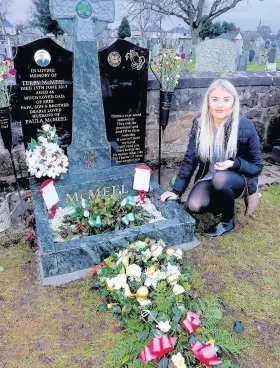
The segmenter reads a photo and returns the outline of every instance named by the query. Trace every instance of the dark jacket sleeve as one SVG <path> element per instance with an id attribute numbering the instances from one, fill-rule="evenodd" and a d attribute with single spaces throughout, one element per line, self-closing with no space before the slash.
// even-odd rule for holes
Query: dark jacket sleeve
<path id="1" fill-rule="evenodd" d="M 183 162 L 181 166 L 173 187 L 173 192 L 179 195 L 181 195 L 184 193 L 188 186 L 192 176 L 198 164 L 198 159 L 196 153 L 196 141 L 197 125 L 197 121 L 194 121 L 191 131 L 189 135 L 189 141 L 187 151 L 184 157 Z"/>
<path id="2" fill-rule="evenodd" d="M 251 123 L 251 132 L 250 136 L 248 140 L 248 150 L 249 150 L 248 154 L 249 160 L 245 160 L 244 158 L 239 157 L 235 158 L 234 163 L 234 167 L 239 173 L 254 177 L 260 175 L 263 169 L 262 158 L 262 154 L 260 146 L 260 140 L 255 127 L 253 123 Z"/>

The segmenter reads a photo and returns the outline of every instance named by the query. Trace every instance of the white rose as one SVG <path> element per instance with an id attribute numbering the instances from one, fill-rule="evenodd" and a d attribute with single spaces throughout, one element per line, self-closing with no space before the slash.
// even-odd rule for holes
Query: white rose
<path id="1" fill-rule="evenodd" d="M 119 290 L 122 288 L 124 288 L 127 282 L 127 276 L 124 274 L 121 274 L 117 275 L 114 279 L 114 289 Z"/>
<path id="2" fill-rule="evenodd" d="M 185 292 L 185 289 L 183 288 L 184 287 L 178 284 L 176 284 L 173 288 L 172 290 L 175 295 L 179 295 Z"/>
<path id="3" fill-rule="evenodd" d="M 126 274 L 128 276 L 136 278 L 141 277 L 141 270 L 140 266 L 136 265 L 137 264 L 132 264 L 127 267 Z"/>
<path id="4" fill-rule="evenodd" d="M 166 254 L 169 258 L 170 257 L 175 253 L 175 249 L 171 248 L 167 248 L 166 250 Z"/>
<path id="5" fill-rule="evenodd" d="M 42 129 L 46 132 L 48 132 L 50 129 L 50 125 L 48 124 L 46 124 L 42 126 Z"/>
<path id="6" fill-rule="evenodd" d="M 151 248 L 151 253 L 152 257 L 157 258 L 162 254 L 163 250 L 163 248 L 161 246 L 157 245 L 153 245 Z"/>
<path id="7" fill-rule="evenodd" d="M 177 249 L 174 253 L 173 256 L 174 256 L 178 259 L 182 259 L 183 255 L 183 253 L 181 249 Z"/>
<path id="8" fill-rule="evenodd" d="M 85 210 L 84 213 L 84 217 L 87 217 L 88 218 L 90 214 L 88 210 Z"/>
<path id="9" fill-rule="evenodd" d="M 171 328 L 171 326 L 168 321 L 166 322 L 160 321 L 157 326 L 161 331 L 165 333 L 169 331 Z"/>
<path id="10" fill-rule="evenodd" d="M 112 278 L 113 279 L 106 278 L 106 280 L 105 281 L 108 289 L 113 289 L 114 287 L 114 279 Z"/>
<path id="11" fill-rule="evenodd" d="M 178 354 L 174 355 L 173 355 L 171 359 L 174 364 L 176 368 L 186 368 L 185 361 L 185 360 L 181 353 L 179 352 Z"/>
<path id="12" fill-rule="evenodd" d="M 179 276 L 178 274 L 174 274 L 172 275 L 171 275 L 166 278 L 168 283 L 173 286 L 176 285 L 179 280 Z"/>
<path id="13" fill-rule="evenodd" d="M 139 250 L 147 247 L 147 243 L 142 241 L 138 241 L 134 243 L 136 249 Z"/>

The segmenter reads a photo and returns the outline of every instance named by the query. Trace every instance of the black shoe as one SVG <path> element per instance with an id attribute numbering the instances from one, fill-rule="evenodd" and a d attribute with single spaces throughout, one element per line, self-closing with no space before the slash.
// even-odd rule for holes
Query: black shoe
<path id="1" fill-rule="evenodd" d="M 222 222 L 220 222 L 216 225 L 211 226 L 206 232 L 205 235 L 207 237 L 216 237 L 221 236 L 225 233 L 229 232 L 233 230 L 235 226 L 234 223 L 234 219 L 231 219 L 228 223 Z"/>

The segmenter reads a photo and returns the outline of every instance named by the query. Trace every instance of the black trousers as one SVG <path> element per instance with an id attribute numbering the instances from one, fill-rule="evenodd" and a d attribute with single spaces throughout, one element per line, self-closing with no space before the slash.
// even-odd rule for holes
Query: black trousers
<path id="1" fill-rule="evenodd" d="M 221 222 L 227 222 L 234 217 L 234 209 L 235 199 L 241 196 L 244 190 L 246 184 L 243 176 L 233 171 L 224 170 L 226 171 L 217 171 L 211 180 L 199 181 L 190 192 L 187 203 L 187 206 L 190 212 L 199 214 L 209 212 L 215 214 L 215 215 L 222 214 Z"/>

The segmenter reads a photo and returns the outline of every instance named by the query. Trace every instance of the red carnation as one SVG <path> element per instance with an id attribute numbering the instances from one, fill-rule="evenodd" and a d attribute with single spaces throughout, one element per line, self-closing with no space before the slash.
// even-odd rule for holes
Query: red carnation
<path id="1" fill-rule="evenodd" d="M 5 57 L 5 60 L 8 61 L 12 61 L 12 59 L 8 57 Z"/>
<path id="2" fill-rule="evenodd" d="M 7 74 L 3 74 L 2 77 L 5 81 L 6 80 L 8 79 L 8 75 Z"/>
<path id="3" fill-rule="evenodd" d="M 182 60 L 183 59 L 187 58 L 186 57 L 186 56 L 183 52 L 181 55 Z"/>
<path id="4" fill-rule="evenodd" d="M 13 68 L 9 70 L 9 74 L 13 76 L 15 76 L 17 72 L 16 69 Z"/>

